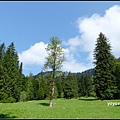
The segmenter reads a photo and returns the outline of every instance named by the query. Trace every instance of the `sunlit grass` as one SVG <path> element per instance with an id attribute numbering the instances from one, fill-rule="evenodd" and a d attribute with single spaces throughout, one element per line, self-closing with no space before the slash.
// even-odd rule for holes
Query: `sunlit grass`
<path id="1" fill-rule="evenodd" d="M 89 98 L 84 99 L 84 98 L 79 99 L 72 99 L 68 100 L 64 99 L 57 99 L 52 101 L 57 104 L 51 108 L 49 106 L 49 100 L 42 100 L 27 102 L 9 103 L 0 103 L 0 118 L 4 117 L 5 118 L 120 118 L 120 106 L 108 106 L 108 102 L 120 102 L 120 100 L 106 100 L 102 101 Z"/>

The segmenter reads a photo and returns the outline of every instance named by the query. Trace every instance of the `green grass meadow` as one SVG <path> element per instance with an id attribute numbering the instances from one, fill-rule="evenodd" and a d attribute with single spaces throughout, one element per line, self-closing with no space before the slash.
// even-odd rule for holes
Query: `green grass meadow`
<path id="1" fill-rule="evenodd" d="M 53 102 L 57 104 L 52 107 L 49 107 L 49 100 L 39 100 L 26 102 L 10 103 L 0 103 L 0 118 L 120 118 L 120 106 L 115 105 L 115 106 L 110 105 L 109 107 L 108 104 L 110 102 L 119 102 L 120 104 L 120 100 L 106 100 L 102 101 L 88 98 L 86 99 L 82 99 L 83 98 L 79 99 L 54 99 Z"/>

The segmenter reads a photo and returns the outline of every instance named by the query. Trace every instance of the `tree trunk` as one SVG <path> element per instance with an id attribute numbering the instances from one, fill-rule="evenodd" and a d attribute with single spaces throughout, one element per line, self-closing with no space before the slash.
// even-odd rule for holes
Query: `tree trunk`
<path id="1" fill-rule="evenodd" d="M 52 85 L 50 96 L 50 107 L 54 106 L 53 105 L 52 101 L 54 93 L 54 85 L 55 73 L 55 66 L 54 66 L 52 80 L 53 78 Z M 55 61 L 55 60 L 54 59 L 54 61 Z M 55 65 L 55 62 L 54 63 Z"/>
<path id="2" fill-rule="evenodd" d="M 51 94 L 50 94 L 50 107 L 52 107 L 53 106 L 52 99 L 53 99 L 53 95 L 54 95 L 54 84 L 52 85 Z M 54 83 L 54 82 L 53 82 Z"/>
<path id="3" fill-rule="evenodd" d="M 53 104 L 52 103 L 52 99 L 50 97 L 50 106 L 51 108 Z"/>

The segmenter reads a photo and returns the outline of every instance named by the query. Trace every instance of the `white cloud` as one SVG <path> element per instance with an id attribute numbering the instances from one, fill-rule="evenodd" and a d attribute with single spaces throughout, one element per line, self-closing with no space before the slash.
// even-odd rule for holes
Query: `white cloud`
<path id="1" fill-rule="evenodd" d="M 77 48 L 80 44 L 79 40 L 79 36 L 74 37 L 76 38 L 70 38 L 67 42 L 63 43 L 68 46 L 70 47 L 68 48 L 72 51 L 75 51 L 76 50 L 76 46 Z"/>
<path id="2" fill-rule="evenodd" d="M 45 56 L 47 56 L 46 50 L 45 49 L 47 46 L 48 45 L 42 42 L 38 42 L 40 43 L 37 43 L 30 47 L 28 50 L 24 51 L 20 54 L 19 53 L 19 58 L 22 63 L 23 61 L 23 65 L 25 66 L 30 65 L 38 65 L 42 66 L 44 64 L 45 60 Z"/>
<path id="3" fill-rule="evenodd" d="M 91 17 L 87 18 L 82 18 L 84 19 L 79 18 L 77 21 L 79 31 L 81 35 L 81 38 L 79 39 L 80 45 L 81 48 L 82 46 L 82 50 L 86 52 L 93 52 L 93 50 L 95 47 L 95 42 L 98 37 L 98 34 L 101 32 L 103 32 L 110 41 L 111 43 L 113 54 L 117 57 L 119 57 L 120 55 L 119 49 L 120 41 L 120 31 L 119 33 L 120 29 L 120 6 L 116 5 L 112 7 L 105 11 L 105 14 L 102 16 L 98 14 L 93 14 Z"/>
<path id="4" fill-rule="evenodd" d="M 67 61 L 67 62 L 63 64 L 63 66 L 62 70 L 65 71 L 77 72 L 81 72 L 88 69 L 88 68 L 93 66 L 89 65 L 88 67 L 88 64 L 82 63 L 80 63 L 73 58 L 71 61 Z"/>
<path id="5" fill-rule="evenodd" d="M 120 6 L 116 5 L 106 10 L 104 15 L 96 14 L 91 15 L 93 16 L 87 17 L 82 17 L 78 18 L 77 23 L 78 28 L 79 32 L 79 35 L 69 39 L 64 45 L 66 45 L 67 48 L 65 50 L 67 54 L 66 57 L 67 57 L 67 61 L 63 64 L 63 68 L 62 68 L 64 71 L 79 72 L 90 68 L 93 67 L 93 63 L 92 65 L 93 59 L 93 51 L 95 47 L 96 39 L 97 39 L 100 32 L 103 32 L 110 41 L 112 47 L 112 51 L 115 56 L 116 57 L 120 57 L 119 46 L 120 48 Z M 42 66 L 43 65 L 45 61 L 45 57 L 47 54 L 45 50 L 45 47 L 48 45 L 41 42 L 39 42 L 32 46 L 27 50 L 19 54 L 20 60 L 26 65 L 35 64 L 33 65 L 38 65 Z M 79 55 L 82 59 L 81 52 L 87 54 L 86 60 L 90 61 L 87 63 L 86 63 L 83 61 L 78 60 L 77 56 L 79 53 Z"/>
<path id="6" fill-rule="evenodd" d="M 76 48 L 74 49 L 71 49 L 72 46 L 71 46 L 68 48 L 64 49 L 64 50 L 66 54 L 65 58 L 66 56 L 66 60 L 63 64 L 63 66 L 62 70 L 65 71 L 77 72 L 81 72 L 88 69 L 92 67 L 92 64 L 90 63 L 86 64 L 85 62 L 79 62 L 78 57 L 78 53 L 77 55 L 78 50 L 77 52 L 76 50 L 76 54 L 74 50 L 76 49 L 77 50 Z"/>
<path id="7" fill-rule="evenodd" d="M 95 47 L 96 41 L 100 32 L 103 32 L 109 40 L 111 44 L 112 50 L 111 52 L 115 55 L 116 58 L 120 57 L 119 46 L 120 48 L 120 6 L 116 5 L 106 10 L 104 15 L 94 14 L 92 16 L 88 17 L 82 17 L 78 18 L 77 23 L 78 28 L 79 32 L 79 35 L 75 36 L 77 37 L 71 38 L 69 39 L 66 44 L 67 45 L 69 46 L 68 51 L 69 49 L 69 53 L 68 58 L 71 59 L 67 62 L 66 63 L 63 68 L 66 70 L 75 71 L 79 71 L 83 70 L 88 69 L 94 66 L 93 63 L 93 52 Z M 86 61 L 87 59 L 89 62 L 85 64 L 86 63 L 81 62 L 75 58 L 77 52 L 77 54 L 81 54 L 80 51 L 84 52 L 86 55 L 86 52 L 90 54 L 87 55 Z M 76 54 L 75 52 L 76 50 Z M 73 57 L 70 57 L 71 56 Z"/>

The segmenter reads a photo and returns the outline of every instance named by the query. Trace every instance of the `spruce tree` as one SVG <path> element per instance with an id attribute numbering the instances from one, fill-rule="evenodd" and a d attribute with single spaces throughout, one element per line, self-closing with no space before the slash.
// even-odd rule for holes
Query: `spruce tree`
<path id="1" fill-rule="evenodd" d="M 3 96 L 2 99 L 13 98 L 17 101 L 19 101 L 20 97 L 20 94 L 22 86 L 20 78 L 19 61 L 18 55 L 15 49 L 14 43 L 13 42 L 8 46 L 6 52 L 4 49 L 3 52 L 4 51 L 4 55 L 1 54 L 2 56 L 1 59 L 2 62 L 0 62 L 2 66 L 1 69 L 0 73 L 1 75 L 1 81 L 4 81 L 2 82 L 3 86 L 2 89 L 2 93 L 5 93 L 1 96 Z M 2 51 L 2 49 L 0 50 Z"/>
<path id="2" fill-rule="evenodd" d="M 64 94 L 64 98 L 69 99 L 73 98 L 77 98 L 78 96 L 78 89 L 77 80 L 75 76 L 76 75 L 74 75 L 70 72 L 69 72 L 64 81 L 64 86 L 63 84 L 64 88 L 63 87 Z"/>
<path id="3" fill-rule="evenodd" d="M 22 63 L 19 67 L 19 58 L 17 53 L 15 49 L 14 43 L 13 42 L 6 48 L 8 49 L 5 49 L 5 45 L 4 43 L 0 45 L 0 100 L 3 100 L 5 102 L 12 102 L 19 101 L 20 99 L 20 93 L 22 89 L 22 82 L 21 77 L 22 79 L 24 78 L 20 76 L 22 75 L 23 77 L 22 72 Z"/>
<path id="4" fill-rule="evenodd" d="M 62 96 L 63 88 L 62 79 L 61 81 L 61 76 L 60 76 L 56 78 L 56 80 L 57 78 L 56 83 L 58 94 L 58 98 L 61 98 Z"/>
<path id="5" fill-rule="evenodd" d="M 94 60 L 95 67 L 95 71 L 93 79 L 94 80 L 95 90 L 97 97 L 102 100 L 107 99 L 112 99 L 114 94 L 115 89 L 116 89 L 114 73 L 115 67 L 115 62 L 114 57 L 111 52 L 111 46 L 108 40 L 104 34 L 102 33 L 100 33 L 98 38 L 97 39 L 96 48 L 95 46 L 94 52 L 94 56 L 95 62 Z"/>
<path id="6" fill-rule="evenodd" d="M 26 87 L 27 96 L 27 100 L 33 100 L 34 98 L 34 94 L 33 81 L 34 80 L 33 75 L 31 72 L 27 78 Z"/>
<path id="7" fill-rule="evenodd" d="M 11 46 L 8 46 L 9 51 L 10 49 L 10 61 L 9 61 L 11 64 L 10 72 L 9 75 L 11 79 L 11 82 L 15 83 L 11 86 L 13 87 L 12 93 L 12 97 L 16 99 L 16 101 L 19 101 L 20 99 L 20 93 L 22 90 L 22 83 L 20 70 L 19 63 L 19 59 L 17 51 L 16 52 L 15 48 L 13 41 L 10 45 Z"/>
<path id="8" fill-rule="evenodd" d="M 78 89 L 79 94 L 79 97 L 84 96 L 86 96 L 85 83 L 85 75 L 83 74 L 79 76 L 78 84 L 79 90 Z"/>
<path id="9" fill-rule="evenodd" d="M 2 60 L 4 60 L 5 48 L 5 44 L 4 43 L 0 45 L 0 100 L 7 98 L 7 94 L 5 92 L 5 85 L 4 74 L 4 70 L 3 65 L 4 61 Z"/>
<path id="10" fill-rule="evenodd" d="M 117 84 L 117 89 L 115 94 L 114 95 L 115 100 L 116 99 L 120 99 L 120 63 L 117 59 L 116 62 L 115 76 Z"/>
<path id="11" fill-rule="evenodd" d="M 10 97 L 14 97 L 15 95 L 14 87 L 16 86 L 14 79 L 14 77 L 12 73 L 12 72 L 14 68 L 14 64 L 13 66 L 14 62 L 13 64 L 13 58 L 12 60 L 13 54 L 12 55 L 13 51 L 11 51 L 11 47 L 9 46 L 6 51 L 4 57 L 4 59 L 3 62 L 4 60 L 3 64 L 4 74 L 4 79 L 3 77 L 5 84 L 4 83 L 5 91 L 6 95 L 7 93 L 7 98 Z"/>
<path id="12" fill-rule="evenodd" d="M 84 96 L 90 97 L 91 96 L 91 92 L 93 92 L 92 78 L 92 75 L 90 75 L 87 73 L 83 74 L 82 74 L 78 76 L 77 77 L 78 87 L 78 91 L 79 97 Z"/>
<path id="13" fill-rule="evenodd" d="M 43 75 L 43 73 L 42 71 L 38 77 L 38 87 L 37 94 L 36 95 L 37 99 L 44 99 L 45 97 L 45 83 Z"/>

